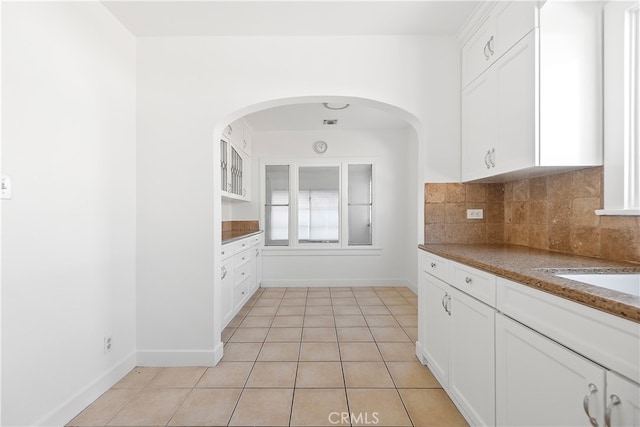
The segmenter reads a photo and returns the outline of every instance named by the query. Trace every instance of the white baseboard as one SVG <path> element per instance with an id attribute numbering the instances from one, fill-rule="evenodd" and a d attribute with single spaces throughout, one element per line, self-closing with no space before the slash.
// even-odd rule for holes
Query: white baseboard
<path id="1" fill-rule="evenodd" d="M 414 283 L 407 281 L 407 285 L 406 286 L 410 289 L 417 295 L 418 295 L 418 289 L 415 283 Z"/>
<path id="2" fill-rule="evenodd" d="M 217 365 L 220 360 L 222 359 L 223 355 L 223 351 L 224 343 L 220 342 L 219 342 L 214 349 L 214 365 Z"/>
<path id="3" fill-rule="evenodd" d="M 402 279 L 341 279 L 290 279 L 264 280 L 264 278 L 261 283 L 261 287 L 347 287 L 407 287 L 411 288 L 411 284 L 409 281 Z"/>
<path id="4" fill-rule="evenodd" d="M 65 425 L 78 414 L 105 392 L 109 389 L 136 366 L 136 353 L 132 352 L 121 360 L 112 368 L 97 378 L 82 389 L 48 414 L 43 417 L 34 424 L 40 426 L 61 426 Z"/>
<path id="5" fill-rule="evenodd" d="M 198 366 L 214 366 L 219 359 L 218 355 L 222 353 L 222 349 L 217 347 L 213 350 L 192 350 L 182 351 L 160 350 L 152 350 L 138 351 L 137 356 L 138 366 L 171 367 Z"/>

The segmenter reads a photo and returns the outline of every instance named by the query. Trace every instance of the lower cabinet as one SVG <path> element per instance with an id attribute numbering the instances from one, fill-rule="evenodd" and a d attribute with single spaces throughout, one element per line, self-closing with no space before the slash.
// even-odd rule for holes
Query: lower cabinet
<path id="1" fill-rule="evenodd" d="M 495 309 L 461 292 L 444 282 L 432 276 L 423 275 L 425 318 L 424 349 L 427 365 L 468 417 L 477 425 L 495 425 L 494 360 L 494 325 Z"/>
<path id="2" fill-rule="evenodd" d="M 640 426 L 640 386 L 625 378 L 611 371 L 607 371 L 607 384 L 605 404 L 605 426 Z"/>
<path id="3" fill-rule="evenodd" d="M 419 288 L 419 340 L 416 346 L 418 357 L 426 364 L 471 425 L 528 426 L 640 426 L 640 373 L 640 325 L 635 323 L 527 286 L 501 278 L 465 265 L 429 254 L 422 255 Z"/>
<path id="4" fill-rule="evenodd" d="M 221 308 L 223 323 L 224 328 L 244 305 L 260 286 L 262 271 L 261 249 L 262 235 L 256 235 L 223 245 L 222 255 Z"/>
<path id="5" fill-rule="evenodd" d="M 605 396 L 605 369 L 571 351 L 564 347 L 503 315 L 498 315 L 496 321 L 496 382 L 497 424 L 503 426 L 557 426 L 604 425 L 604 412 L 602 402 Z M 594 419 L 590 424 L 589 416 Z"/>

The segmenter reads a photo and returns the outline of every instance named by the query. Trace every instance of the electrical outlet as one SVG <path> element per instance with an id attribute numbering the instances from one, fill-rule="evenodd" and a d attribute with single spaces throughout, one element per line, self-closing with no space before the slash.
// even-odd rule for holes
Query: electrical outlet
<path id="1" fill-rule="evenodd" d="M 483 219 L 483 209 L 467 209 L 467 219 Z"/>
<path id="2" fill-rule="evenodd" d="M 112 348 L 112 337 L 110 336 L 105 336 L 104 339 L 104 354 L 106 354 L 110 352 Z"/>
<path id="3" fill-rule="evenodd" d="M 2 175 L 0 179 L 0 199 L 11 199 L 11 179 L 10 177 L 6 175 Z"/>

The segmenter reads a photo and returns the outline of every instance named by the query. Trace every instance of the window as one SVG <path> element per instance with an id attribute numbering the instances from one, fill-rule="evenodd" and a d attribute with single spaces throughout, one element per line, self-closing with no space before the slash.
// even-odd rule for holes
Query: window
<path id="1" fill-rule="evenodd" d="M 289 219 L 289 165 L 270 165 L 266 167 L 265 178 L 265 221 L 266 225 L 265 230 L 265 244 L 275 246 L 287 246 L 289 237 L 289 231 L 288 227 Z"/>
<path id="2" fill-rule="evenodd" d="M 349 229 L 349 245 L 372 245 L 372 234 L 371 230 L 373 199 L 372 184 L 372 164 L 349 164 L 348 169 L 348 207 Z"/>
<path id="3" fill-rule="evenodd" d="M 640 215 L 640 138 L 640 7 L 637 1 L 611 1 L 606 4 L 604 12 L 604 58 L 605 128 L 604 209 L 595 212 L 601 215 Z"/>
<path id="4" fill-rule="evenodd" d="M 291 162 L 285 165 L 265 165 L 265 202 L 264 209 L 266 246 L 286 246 L 298 248 L 321 247 L 332 248 L 373 246 L 373 165 L 369 163 L 355 163 L 341 162 L 337 164 L 308 165 Z"/>
<path id="5" fill-rule="evenodd" d="M 339 243 L 339 166 L 326 167 L 312 166 L 299 167 L 298 204 L 298 242 L 303 243 Z"/>

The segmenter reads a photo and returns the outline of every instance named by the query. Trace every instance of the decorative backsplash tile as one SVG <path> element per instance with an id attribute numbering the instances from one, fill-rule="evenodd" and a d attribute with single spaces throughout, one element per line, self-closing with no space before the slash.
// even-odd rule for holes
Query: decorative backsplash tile
<path id="1" fill-rule="evenodd" d="M 603 168 L 597 167 L 570 172 L 495 184 L 425 183 L 425 243 L 460 243 L 464 244 L 487 243 L 504 243 L 601 258 L 636 262 L 640 262 L 640 217 L 606 216 L 596 216 L 594 210 L 602 208 Z M 484 209 L 484 220 L 466 220 L 466 209 Z"/>

